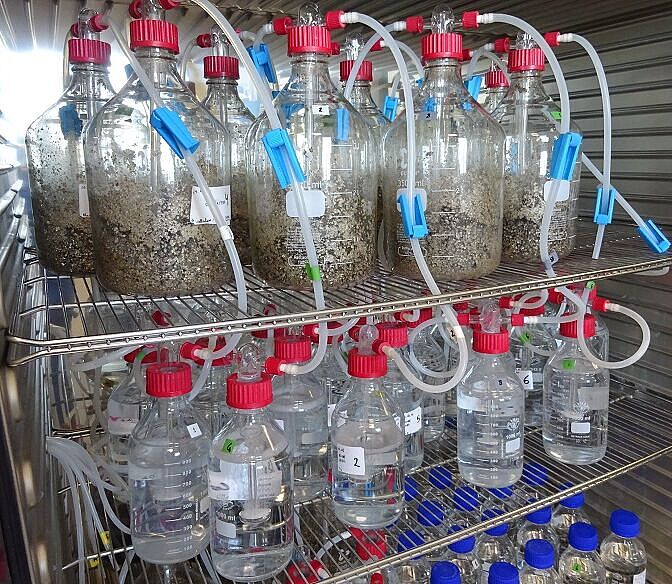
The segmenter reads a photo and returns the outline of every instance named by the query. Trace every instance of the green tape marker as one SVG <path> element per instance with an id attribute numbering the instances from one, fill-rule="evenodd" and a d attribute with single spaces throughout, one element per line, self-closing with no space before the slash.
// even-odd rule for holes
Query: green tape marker
<path id="1" fill-rule="evenodd" d="M 234 440 L 230 439 L 226 439 L 223 444 L 222 449 L 223 452 L 226 452 L 230 454 L 234 451 L 236 443 Z"/>
<path id="2" fill-rule="evenodd" d="M 553 119 L 557 121 L 560 121 L 562 116 L 560 111 L 551 111 L 550 114 Z"/>
<path id="3" fill-rule="evenodd" d="M 576 363 L 575 359 L 571 359 L 567 358 L 568 359 L 563 359 L 562 365 L 565 370 L 573 370 L 575 367 Z"/>

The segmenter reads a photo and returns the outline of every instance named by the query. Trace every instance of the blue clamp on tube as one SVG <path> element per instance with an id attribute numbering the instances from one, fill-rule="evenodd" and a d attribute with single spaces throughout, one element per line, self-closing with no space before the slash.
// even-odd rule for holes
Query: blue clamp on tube
<path id="1" fill-rule="evenodd" d="M 80 137 L 83 127 L 83 123 L 78 114 L 74 104 L 69 104 L 59 108 L 59 117 L 61 130 L 65 138 L 67 139 L 69 134 L 75 137 Z"/>
<path id="2" fill-rule="evenodd" d="M 612 223 L 614 209 L 616 197 L 616 190 L 611 186 L 606 197 L 602 185 L 597 188 L 593 222 L 599 225 L 607 225 Z"/>
<path id="3" fill-rule="evenodd" d="M 304 182 L 306 178 L 300 165 L 290 138 L 286 130 L 278 128 L 270 131 L 263 136 L 262 141 L 267 152 L 277 178 L 282 188 L 287 188 L 291 183 L 290 171 L 287 167 L 284 155 L 285 153 L 299 183 Z"/>
<path id="4" fill-rule="evenodd" d="M 481 75 L 474 75 L 469 79 L 468 79 L 465 85 L 469 93 L 474 100 L 477 100 L 481 90 L 482 82 L 484 77 Z"/>
<path id="5" fill-rule="evenodd" d="M 258 72 L 267 79 L 269 83 L 277 83 L 277 78 L 273 67 L 271 63 L 271 58 L 267 46 L 262 43 L 256 52 L 253 46 L 248 47 L 247 50 Z"/>
<path id="6" fill-rule="evenodd" d="M 128 79 L 132 76 L 134 72 L 132 67 L 130 64 L 126 64 L 124 67 L 124 71 L 127 79 Z"/>
<path id="7" fill-rule="evenodd" d="M 428 97 L 425 101 L 422 106 L 422 111 L 425 112 L 432 112 L 436 111 L 436 102 L 435 98 L 431 97 Z"/>
<path id="8" fill-rule="evenodd" d="M 383 114 L 391 123 L 396 118 L 399 102 L 399 98 L 386 95 L 383 108 Z"/>
<path id="9" fill-rule="evenodd" d="M 420 88 L 424 82 L 424 78 L 420 78 L 415 82 L 418 88 Z"/>
<path id="10" fill-rule="evenodd" d="M 336 110 L 337 120 L 336 139 L 340 141 L 347 141 L 349 137 L 349 131 L 350 127 L 349 122 L 349 113 L 347 109 L 341 107 Z"/>
<path id="11" fill-rule="evenodd" d="M 405 194 L 402 194 L 396 199 L 399 204 L 404 232 L 407 237 L 418 239 L 428 236 L 428 229 L 420 195 L 415 194 L 413 198 L 413 210 L 409 209 L 408 198 Z"/>
<path id="12" fill-rule="evenodd" d="M 570 181 L 572 177 L 576 162 L 578 158 L 582 139 L 580 134 L 572 132 L 559 135 L 556 140 L 553 148 L 550 172 L 550 178 L 554 179 Z"/>
<path id="13" fill-rule="evenodd" d="M 183 155 L 180 146 L 185 150 L 194 153 L 197 149 L 199 145 L 199 141 L 194 138 L 177 114 L 173 111 L 166 107 L 153 109 L 150 119 L 150 124 L 168 144 L 176 155 L 183 159 Z"/>
<path id="14" fill-rule="evenodd" d="M 636 230 L 648 246 L 655 252 L 661 254 L 666 252 L 670 247 L 670 242 L 664 234 L 651 218 L 645 222 L 646 228 L 638 227 Z"/>

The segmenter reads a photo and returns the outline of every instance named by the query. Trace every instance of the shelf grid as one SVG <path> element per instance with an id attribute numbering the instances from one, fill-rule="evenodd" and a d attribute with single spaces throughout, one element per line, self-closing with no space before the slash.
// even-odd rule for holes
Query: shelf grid
<path id="1" fill-rule="evenodd" d="M 48 274 L 39 264 L 35 250 L 26 250 L 18 304 L 8 335 L 9 346 L 8 365 L 16 366 L 45 355 L 136 346 L 152 341 L 185 340 L 208 335 L 240 332 L 393 312 L 532 290 L 584 280 L 603 278 L 666 267 L 672 263 L 672 254 L 657 255 L 646 247 L 630 227 L 609 226 L 600 260 L 591 260 L 594 227 L 582 225 L 575 252 L 556 265 L 557 277 L 548 279 L 540 263 L 503 264 L 490 275 L 474 280 L 439 282 L 441 296 L 426 296 L 424 282 L 394 275 L 382 270 L 358 285 L 326 291 L 326 310 L 315 311 L 311 292 L 278 289 L 267 285 L 246 268 L 249 310 L 247 315 L 238 314 L 234 284 L 208 294 L 168 298 L 120 296 L 104 290 L 94 278 L 73 278 Z M 167 326 L 159 328 L 150 318 L 157 309 L 167 313 Z M 269 305 L 277 306 L 277 315 L 263 315 Z"/>
<path id="2" fill-rule="evenodd" d="M 396 544 L 399 534 L 406 529 L 423 530 L 411 513 L 405 513 L 396 524 L 381 531 L 387 543 L 387 551 L 382 560 L 364 565 L 355 553 L 353 537 L 340 539 L 339 535 L 349 531 L 333 514 L 329 497 L 324 496 L 295 507 L 303 539 L 290 566 L 316 557 L 323 548 L 321 559 L 330 576 L 323 582 L 330 583 L 341 582 L 403 563 L 411 557 L 443 548 L 450 543 L 503 522 L 510 522 L 538 508 L 552 504 L 576 492 L 583 491 L 630 471 L 662 456 L 672 454 L 672 399 L 637 387 L 633 383 L 612 379 L 612 399 L 609 412 L 609 442 L 606 456 L 598 463 L 582 466 L 569 465 L 550 459 L 544 452 L 541 434 L 538 429 L 529 429 L 525 435 L 525 463 L 533 461 L 543 464 L 548 470 L 548 481 L 537 489 L 538 499 L 532 503 L 528 499 L 529 493 L 519 481 L 510 501 L 506 505 L 504 514 L 494 519 L 482 521 L 479 513 L 473 513 L 468 526 L 458 534 L 451 534 L 429 541 L 420 548 L 396 554 Z M 454 436 L 448 435 L 441 440 L 426 446 L 425 459 L 422 468 L 412 474 L 420 485 L 420 494 L 430 486 L 427 479 L 430 468 L 444 465 L 453 475 L 455 484 L 439 496 L 448 510 L 453 508 L 453 488 L 459 485 Z M 130 540 L 112 528 L 113 552 L 92 549 L 87 557 L 94 565 L 91 582 L 116 582 L 111 555 L 115 558 L 118 570 L 131 548 Z M 145 565 L 136 558 L 133 563 L 135 579 L 127 578 L 126 582 L 153 582 L 145 575 L 155 567 Z M 197 582 L 209 583 L 202 566 L 194 561 L 190 575 Z M 286 571 L 270 581 L 279 584 L 289 582 Z M 77 571 L 76 561 L 64 565 L 64 572 Z M 482 503 L 486 491 L 477 487 Z M 567 488 L 566 481 L 571 481 L 572 487 Z M 120 515 L 128 514 L 121 507 Z"/>

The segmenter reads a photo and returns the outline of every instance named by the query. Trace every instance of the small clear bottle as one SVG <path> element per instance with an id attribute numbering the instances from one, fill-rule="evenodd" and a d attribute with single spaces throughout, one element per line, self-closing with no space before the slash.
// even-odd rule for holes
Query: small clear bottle
<path id="1" fill-rule="evenodd" d="M 444 553 L 444 559 L 453 563 L 459 568 L 461 574 L 462 584 L 481 584 L 481 566 L 480 561 L 474 550 L 476 542 L 475 536 L 468 536 L 456 542 L 449 544 Z M 449 533 L 457 533 L 464 528 L 460 525 L 454 525 L 449 528 Z"/>
<path id="2" fill-rule="evenodd" d="M 478 536 L 475 549 L 475 553 L 481 562 L 482 576 L 480 584 L 487 584 L 489 571 L 492 564 L 499 562 L 515 563 L 516 559 L 516 552 L 509 536 L 509 523 L 503 523 L 488 529 Z M 486 521 L 492 519 L 504 513 L 502 509 L 489 509 L 484 512 L 481 520 Z"/>
<path id="3" fill-rule="evenodd" d="M 516 506 L 514 499 L 514 485 L 504 487 L 487 489 L 487 494 L 482 505 L 482 511 L 484 512 L 490 509 L 499 508 L 505 511 L 513 510 Z"/>
<path id="4" fill-rule="evenodd" d="M 589 523 L 589 519 L 583 508 L 585 501 L 584 493 L 580 492 L 561 500 L 555 508 L 552 515 L 551 524 L 556 531 L 560 542 L 560 553 L 566 549 L 568 542 L 567 540 L 569 529 L 574 523 L 582 522 Z M 571 488 L 572 484 L 568 484 L 561 486 L 564 488 Z"/>
<path id="5" fill-rule="evenodd" d="M 515 566 L 507 562 L 497 562 L 491 566 L 488 577 L 488 584 L 520 584 L 519 570 Z"/>
<path id="6" fill-rule="evenodd" d="M 566 286 L 580 296 L 583 296 L 585 287 L 589 286 L 588 300 L 588 307 L 590 312 L 595 320 L 595 335 L 591 338 L 586 340 L 587 344 L 596 355 L 601 359 L 605 361 L 609 359 L 609 331 L 603 318 L 597 310 L 593 309 L 593 303 L 598 300 L 597 291 L 598 293 L 597 284 L 593 280 L 585 284 L 570 284 Z"/>
<path id="7" fill-rule="evenodd" d="M 531 461 L 523 465 L 521 480 L 516 486 L 516 490 L 518 491 L 518 495 L 522 500 L 527 501 L 531 499 L 538 500 L 545 497 L 544 489 L 547 484 L 549 476 L 549 472 L 547 467 L 535 461 Z"/>
<path id="8" fill-rule="evenodd" d="M 429 499 L 434 498 L 440 500 L 444 500 L 448 499 L 449 492 L 453 485 L 453 476 L 450 470 L 445 466 L 438 466 L 430 468 L 427 479 L 430 485 L 430 489 L 425 494 L 425 498 Z"/>
<path id="9" fill-rule="evenodd" d="M 486 487 L 502 487 L 510 485 L 520 479 L 523 463 L 524 390 L 520 380 L 514 371 L 509 352 L 509 332 L 502 328 L 499 332 L 487 332 L 479 328 L 474 333 L 473 347 L 476 357 L 474 364 L 457 388 L 458 424 L 457 451 L 460 474 L 467 482 Z"/>
<path id="10" fill-rule="evenodd" d="M 569 546 L 559 559 L 558 568 L 561 584 L 606 584 L 605 568 L 598 551 L 598 535 L 595 527 L 587 523 L 576 523 L 570 527 L 568 538 Z"/>
<path id="11" fill-rule="evenodd" d="M 469 525 L 473 524 L 478 521 L 478 517 L 477 513 L 481 504 L 478 492 L 470 486 L 460 486 L 455 489 L 453 493 L 453 504 L 454 510 L 452 520 L 460 524 Z"/>
<path id="12" fill-rule="evenodd" d="M 555 551 L 552 544 L 546 540 L 538 539 L 532 539 L 527 542 L 525 548 L 525 564 L 521 570 L 520 575 L 520 584 L 560 584 L 559 576 L 554 567 L 555 563 Z"/>
<path id="13" fill-rule="evenodd" d="M 543 432 L 544 448 L 551 457 L 569 464 L 590 464 L 601 460 L 606 453 L 609 398 L 609 371 L 596 365 L 583 354 L 577 342 L 577 320 L 560 324 L 560 334 L 564 340 L 555 354 L 548 362 L 544 371 L 544 409 Z M 595 322 L 592 315 L 586 314 L 584 321 L 584 334 L 586 339 L 593 337 L 595 332 Z"/>
<path id="14" fill-rule="evenodd" d="M 382 383 L 387 371 L 387 357 L 374 353 L 372 346 L 378 335 L 376 327 L 365 325 L 359 332 L 359 347 L 351 350 L 348 359 L 348 371 L 353 380 L 350 387 L 337 406 L 332 415 L 331 440 L 332 495 L 335 514 L 344 524 L 362 528 L 377 528 L 389 525 L 398 519 L 403 510 L 404 461 L 405 445 L 403 432 L 397 422 L 403 415 L 396 402 L 389 396 Z"/>
<path id="15" fill-rule="evenodd" d="M 274 398 L 269 410 L 289 441 L 293 459 L 293 486 L 295 502 L 301 502 L 312 499 L 327 487 L 327 447 L 329 434 L 328 423 L 327 394 L 320 380 L 312 373 L 300 375 L 280 375 L 275 377 L 273 381 Z M 311 359 L 311 339 L 305 335 L 296 335 L 288 334 L 275 338 L 275 357 L 289 363 L 305 363 Z"/>
<path id="16" fill-rule="evenodd" d="M 552 512 L 551 506 L 539 509 L 528 514 L 518 529 L 516 536 L 517 559 L 517 563 L 519 567 L 523 566 L 525 554 L 525 546 L 527 542 L 533 539 L 542 539 L 548 541 L 553 545 L 555 552 L 555 557 L 558 557 L 559 541 L 557 534 L 550 523 Z"/>
<path id="17" fill-rule="evenodd" d="M 268 410 L 273 398 L 271 377 L 262 373 L 263 357 L 258 347 L 249 344 L 243 346 L 236 355 L 238 372 L 229 376 L 227 383 L 227 404 L 232 410 L 232 417 L 212 441 L 208 473 L 211 514 L 213 525 L 211 548 L 215 569 L 225 578 L 238 581 L 256 581 L 271 577 L 281 572 L 291 559 L 294 547 L 292 475 L 292 460 L 288 441 Z"/>
<path id="18" fill-rule="evenodd" d="M 492 62 L 490 69 L 485 75 L 485 96 L 481 106 L 490 114 L 494 112 L 505 96 L 509 87 L 509 82 L 504 72 Z"/>
<path id="19" fill-rule="evenodd" d="M 422 535 L 424 542 L 428 542 L 435 541 L 445 536 L 446 527 L 448 516 L 448 511 L 442 501 L 430 498 L 422 501 L 418 506 L 416 516 L 417 523 L 422 527 Z M 436 561 L 443 558 L 442 550 L 430 551 L 429 561 Z"/>
<path id="20" fill-rule="evenodd" d="M 610 518 L 610 526 L 611 532 L 603 541 L 600 547 L 600 555 L 606 569 L 606 584 L 646 584 L 647 555 L 643 544 L 639 538 L 640 532 L 640 518 L 634 513 L 623 509 L 619 509 L 612 512 Z"/>
<path id="21" fill-rule="evenodd" d="M 425 556 L 422 555 L 413 557 L 397 568 L 397 581 L 401 584 L 428 584 L 430 573 L 430 566 Z M 399 553 L 419 547 L 425 543 L 423 536 L 416 531 L 410 530 L 406 530 L 399 536 L 397 550 Z"/>
<path id="22" fill-rule="evenodd" d="M 432 564 L 430 576 L 430 584 L 462 584 L 461 574 L 457 565 L 447 561 L 440 561 Z"/>
<path id="23" fill-rule="evenodd" d="M 405 434 L 405 472 L 409 472 L 420 467 L 424 457 L 424 429 L 422 415 L 424 396 L 423 392 L 412 385 L 404 376 L 394 361 L 389 359 L 388 366 L 388 373 L 381 381 L 390 398 L 396 402 L 402 411 L 400 422 Z M 409 366 L 412 367 L 408 353 L 408 327 L 402 323 L 391 321 L 385 321 L 377 325 L 380 341 L 387 343 L 392 347 L 399 351 Z"/>
<path id="24" fill-rule="evenodd" d="M 172 564 L 188 560 L 196 556 L 207 547 L 210 533 L 208 499 L 207 458 L 210 439 L 205 423 L 188 401 L 187 397 L 192 387 L 191 370 L 187 363 L 174 363 L 154 364 L 147 369 L 146 393 L 155 399 L 151 407 L 143 416 L 131 435 L 128 467 L 131 537 L 135 554 L 149 563 Z"/>

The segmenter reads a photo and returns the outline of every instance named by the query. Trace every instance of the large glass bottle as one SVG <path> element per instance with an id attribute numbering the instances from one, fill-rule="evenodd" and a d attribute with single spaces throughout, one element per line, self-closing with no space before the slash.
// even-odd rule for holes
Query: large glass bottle
<path id="1" fill-rule="evenodd" d="M 68 55 L 72 73 L 69 85 L 57 102 L 31 124 L 26 133 L 26 144 L 36 242 L 40 260 L 48 270 L 65 275 L 86 275 L 94 272 L 94 260 L 83 146 L 83 128 L 114 94 L 108 75 L 110 45 L 99 40 L 99 28 L 90 21 L 97 13 L 89 8 L 81 11 L 78 22 L 74 27 L 77 36 L 68 41 Z"/>
<path id="2" fill-rule="evenodd" d="M 288 53 L 292 67 L 289 80 L 275 101 L 295 146 L 299 162 L 307 178 L 303 185 L 322 278 L 325 286 L 344 286 L 363 280 L 373 272 L 376 260 L 376 238 L 377 216 L 376 204 L 377 168 L 376 159 L 380 146 L 368 123 L 335 88 L 329 75 L 328 57 L 331 53 L 331 39 L 323 18 L 314 4 L 306 4 L 300 10 L 297 25 L 289 29 Z M 248 136 L 248 193 L 254 268 L 259 275 L 271 284 L 299 289 L 312 288 L 305 269 L 307 257 L 292 194 L 280 187 L 261 140 L 270 129 L 266 116 L 261 116 L 253 125 Z"/>
<path id="3" fill-rule="evenodd" d="M 207 93 L 202 105 L 226 128 L 230 135 L 231 149 L 231 227 L 235 237 L 236 245 L 242 264 L 249 264 L 251 260 L 248 207 L 246 185 L 246 141 L 247 133 L 255 118 L 238 95 L 239 63 L 237 58 L 229 54 L 229 45 L 219 27 L 213 27 L 209 36 L 213 54 L 204 57 L 204 75 L 207 80 Z"/>
<path id="4" fill-rule="evenodd" d="M 461 77 L 462 36 L 453 32 L 455 20 L 451 9 L 440 5 L 432 13 L 432 32 L 421 40 L 425 72 L 424 82 L 414 105 L 416 121 L 415 143 L 416 165 L 415 191 L 422 197 L 429 234 L 419 242 L 432 274 L 438 278 L 450 280 L 480 277 L 494 270 L 500 262 L 501 250 L 503 165 L 504 134 L 499 126 L 468 93 Z M 406 189 L 407 150 L 405 113 L 395 120 L 385 138 L 385 170 L 383 182 L 387 258 L 401 275 L 420 277 L 409 240 L 403 232 L 398 198 Z"/>
<path id="5" fill-rule="evenodd" d="M 493 113 L 499 105 L 507 93 L 509 86 L 509 82 L 504 72 L 493 63 L 488 71 L 485 75 L 485 84 L 484 99 L 482 103 L 483 108 L 489 113 Z"/>
<path id="6" fill-rule="evenodd" d="M 510 87 L 505 97 L 493 113 L 493 117 L 499 121 L 506 134 L 506 156 L 504 186 L 504 219 L 502 257 L 514 261 L 532 260 L 539 258 L 539 238 L 545 203 L 545 185 L 548 178 L 554 142 L 559 135 L 555 125 L 560 118 L 560 108 L 553 102 L 544 89 L 542 81 L 545 60 L 543 51 L 537 47 L 528 35 L 520 34 L 509 54 L 508 66 L 511 73 Z M 576 164 L 568 192 L 559 197 L 551 221 L 549 233 L 549 249 L 554 250 L 561 256 L 567 255 L 574 248 L 576 235 L 577 205 L 581 164 L 579 156 Z"/>
<path id="7" fill-rule="evenodd" d="M 133 74 L 122 90 L 102 108 L 87 130 L 85 150 L 97 275 L 104 286 L 122 294 L 144 294 L 169 295 L 210 291 L 226 283 L 231 273 L 227 255 L 216 225 L 204 223 L 204 201 L 188 168 L 150 124 L 150 116 L 155 108 L 137 77 Z M 177 26 L 165 21 L 165 11 L 159 7 L 159 0 L 141 0 L 142 18 L 130 22 L 131 48 L 168 108 L 178 114 L 194 137 L 200 141 L 194 157 L 225 214 L 229 195 L 230 173 L 228 132 L 195 98 L 178 75 L 175 56 L 178 52 Z"/>

